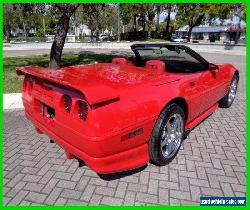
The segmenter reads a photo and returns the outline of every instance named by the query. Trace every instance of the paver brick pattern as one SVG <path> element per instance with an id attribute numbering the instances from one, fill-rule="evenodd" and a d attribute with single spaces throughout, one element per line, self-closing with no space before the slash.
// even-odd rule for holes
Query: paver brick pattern
<path id="1" fill-rule="evenodd" d="M 167 166 L 159 167 L 149 163 L 147 166 L 132 171 L 100 176 L 85 166 L 80 167 L 77 160 L 67 160 L 63 150 L 57 144 L 51 143 L 48 137 L 36 134 L 35 129 L 25 117 L 22 110 L 10 110 L 4 112 L 4 183 L 4 205 L 119 205 L 199 205 L 200 196 L 245 196 L 246 188 L 246 153 L 245 146 L 246 142 L 245 97 L 245 61 L 238 60 L 240 75 L 240 83 L 237 98 L 233 106 L 229 109 L 219 109 L 195 128 L 184 142 L 176 158 Z M 230 62 L 230 56 L 226 56 L 225 61 Z"/>

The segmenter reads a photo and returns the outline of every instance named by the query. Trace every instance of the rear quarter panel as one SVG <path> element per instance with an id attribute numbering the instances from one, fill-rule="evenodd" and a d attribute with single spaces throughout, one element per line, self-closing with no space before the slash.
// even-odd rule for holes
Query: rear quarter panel
<path id="1" fill-rule="evenodd" d="M 168 103 L 173 99 L 180 96 L 179 84 L 177 80 L 176 82 L 171 82 L 171 84 L 145 84 L 139 85 L 135 87 L 130 87 L 120 92 L 120 101 L 110 104 L 111 105 L 101 107 L 93 111 L 95 116 L 96 128 L 101 131 L 112 132 L 130 127 L 133 127 L 143 123 L 152 121 L 155 122 L 161 112 Z"/>

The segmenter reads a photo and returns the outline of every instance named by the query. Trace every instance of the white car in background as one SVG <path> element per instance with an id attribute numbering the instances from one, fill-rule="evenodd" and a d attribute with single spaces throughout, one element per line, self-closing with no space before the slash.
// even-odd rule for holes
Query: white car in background
<path id="1" fill-rule="evenodd" d="M 184 39 L 180 38 L 177 38 L 173 39 L 174 42 L 179 43 L 183 43 L 184 41 Z"/>
<path id="2" fill-rule="evenodd" d="M 173 42 L 178 43 L 188 42 L 187 41 L 186 39 L 174 36 L 171 38 L 172 43 Z"/>
<path id="3" fill-rule="evenodd" d="M 100 34 L 99 37 L 100 42 L 101 41 L 108 40 L 110 39 L 110 36 L 106 34 Z"/>

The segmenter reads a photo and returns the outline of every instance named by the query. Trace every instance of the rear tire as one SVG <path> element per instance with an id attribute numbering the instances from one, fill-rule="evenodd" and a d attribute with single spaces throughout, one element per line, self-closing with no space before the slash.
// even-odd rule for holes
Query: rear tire
<path id="1" fill-rule="evenodd" d="M 237 75 L 234 75 L 231 82 L 228 92 L 219 102 L 219 106 L 222 108 L 227 108 L 231 107 L 231 106 L 233 103 L 235 99 L 237 91 L 238 84 L 239 78 Z"/>
<path id="2" fill-rule="evenodd" d="M 177 154 L 181 145 L 182 141 L 184 137 L 185 129 L 184 131 L 185 119 L 185 115 L 183 109 L 174 102 L 166 107 L 160 115 L 155 125 L 149 141 L 149 153 L 151 161 L 155 164 L 160 165 L 165 165 L 172 161 Z"/>

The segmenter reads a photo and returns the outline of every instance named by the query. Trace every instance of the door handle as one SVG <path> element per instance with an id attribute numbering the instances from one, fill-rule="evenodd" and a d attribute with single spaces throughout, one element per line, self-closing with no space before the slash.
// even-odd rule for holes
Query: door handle
<path id="1" fill-rule="evenodd" d="M 189 86 L 192 87 L 194 87 L 196 85 L 196 81 L 194 80 L 193 80 L 189 82 Z"/>

